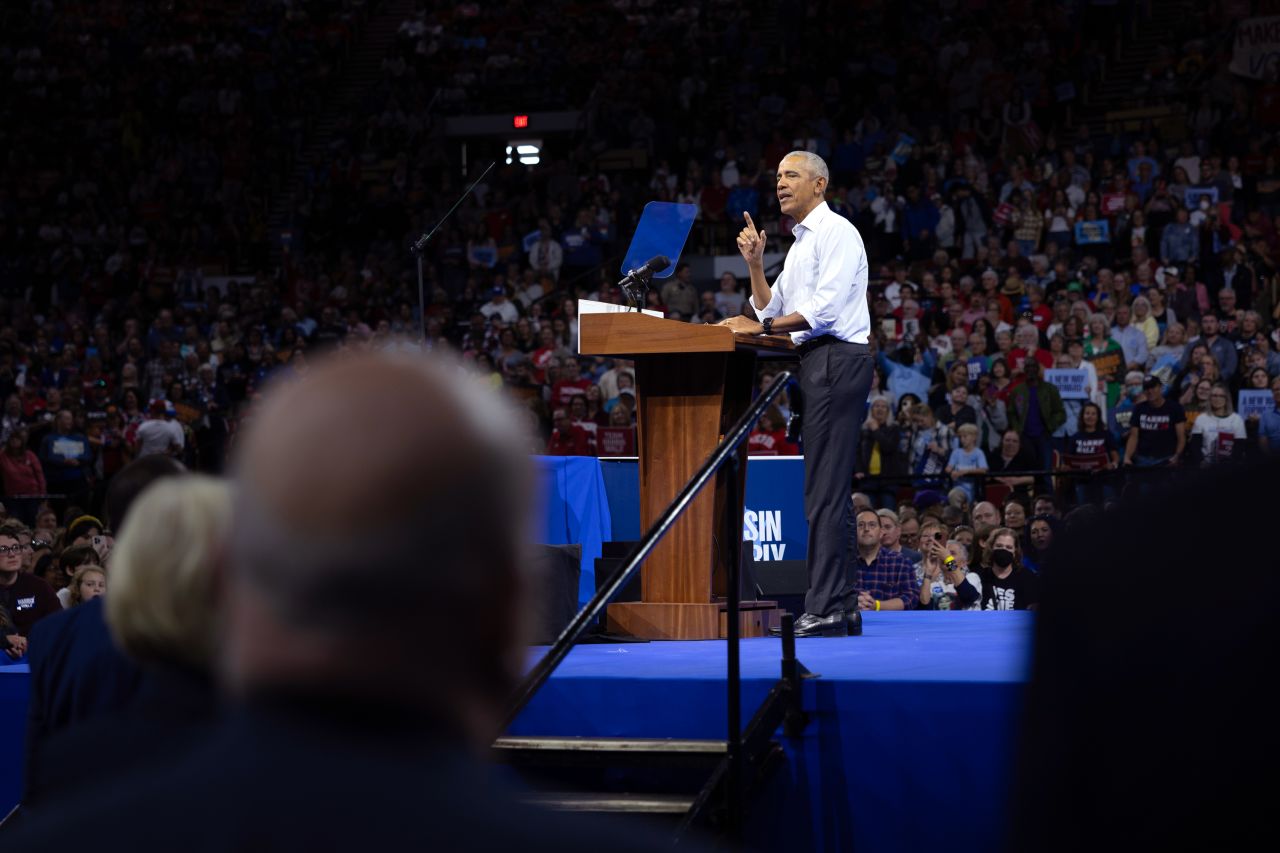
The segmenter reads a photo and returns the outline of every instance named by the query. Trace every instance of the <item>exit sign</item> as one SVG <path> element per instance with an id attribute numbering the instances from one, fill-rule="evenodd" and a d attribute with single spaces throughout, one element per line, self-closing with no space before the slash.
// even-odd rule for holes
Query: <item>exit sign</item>
<path id="1" fill-rule="evenodd" d="M 529 115 L 515 115 L 513 118 L 513 127 L 516 129 L 523 129 L 528 127 L 529 123 Z"/>

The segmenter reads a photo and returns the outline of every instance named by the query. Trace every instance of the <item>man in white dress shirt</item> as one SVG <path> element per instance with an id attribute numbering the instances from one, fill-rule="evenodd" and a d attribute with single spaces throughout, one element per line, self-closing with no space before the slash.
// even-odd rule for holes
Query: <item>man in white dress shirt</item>
<path id="1" fill-rule="evenodd" d="M 1115 322 L 1111 330 L 1111 337 L 1119 343 L 1122 349 L 1126 363 L 1132 369 L 1146 371 L 1149 355 L 1145 334 L 1137 327 L 1131 324 L 1131 309 L 1129 305 L 1121 304 L 1116 307 Z"/>
<path id="2" fill-rule="evenodd" d="M 761 320 L 740 316 L 722 322 L 735 331 L 753 334 L 789 333 L 801 356 L 800 383 L 804 404 L 802 435 L 806 471 L 805 504 L 809 526 L 808 559 L 809 586 L 804 613 L 796 623 L 796 636 L 844 636 L 862 632 L 852 561 L 853 526 L 850 495 L 873 364 L 869 350 L 870 314 L 867 299 L 868 262 L 863 242 L 854 225 L 828 208 L 824 198 L 830 175 L 825 161 L 810 152 L 799 151 L 786 155 L 778 166 L 776 190 L 782 212 L 795 219 L 795 242 L 772 289 L 763 275 L 764 235 L 744 212 L 746 224 L 736 243 L 750 270 L 752 306 Z"/>

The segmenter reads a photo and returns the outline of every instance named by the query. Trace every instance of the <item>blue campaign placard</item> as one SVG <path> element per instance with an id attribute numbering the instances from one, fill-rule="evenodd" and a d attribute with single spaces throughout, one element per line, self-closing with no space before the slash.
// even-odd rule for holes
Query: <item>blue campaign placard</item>
<path id="1" fill-rule="evenodd" d="M 1088 371 L 1083 369 L 1049 369 L 1044 372 L 1045 379 L 1059 390 L 1060 396 L 1065 400 L 1081 400 L 1088 399 Z"/>
<path id="2" fill-rule="evenodd" d="M 1185 190 L 1184 197 L 1185 206 L 1190 210 L 1194 210 L 1199 206 L 1201 199 L 1208 199 L 1210 206 L 1217 206 L 1219 199 L 1219 192 L 1217 187 L 1190 187 Z"/>
<path id="3" fill-rule="evenodd" d="M 1276 408 L 1272 392 L 1266 389 L 1243 389 L 1238 393 L 1237 410 L 1242 418 L 1247 418 L 1251 415 L 1260 415 L 1271 411 Z"/>
<path id="4" fill-rule="evenodd" d="M 1110 235 L 1109 222 L 1104 219 L 1096 220 L 1082 221 L 1075 223 L 1075 240 L 1078 245 L 1105 244 L 1110 242 Z"/>

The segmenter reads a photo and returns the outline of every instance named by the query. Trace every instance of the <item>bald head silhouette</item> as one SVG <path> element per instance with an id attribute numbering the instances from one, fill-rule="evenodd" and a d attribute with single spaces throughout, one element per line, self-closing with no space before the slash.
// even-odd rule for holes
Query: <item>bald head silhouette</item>
<path id="1" fill-rule="evenodd" d="M 303 382 L 275 387 L 247 426 L 234 463 L 235 513 L 228 563 L 227 632 L 222 670 L 233 692 L 312 691 L 417 708 L 457 724 L 482 728 L 513 682 L 520 664 L 522 582 L 518 558 L 528 492 L 529 466 L 515 416 L 497 397 L 447 362 L 364 354 L 320 361 Z"/>

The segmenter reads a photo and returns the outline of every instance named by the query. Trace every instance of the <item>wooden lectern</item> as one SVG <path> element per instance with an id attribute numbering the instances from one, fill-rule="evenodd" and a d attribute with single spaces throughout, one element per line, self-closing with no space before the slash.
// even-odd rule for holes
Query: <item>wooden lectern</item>
<path id="1" fill-rule="evenodd" d="M 635 360 L 638 419 L 641 528 L 647 531 L 712 452 L 724 434 L 750 406 L 758 354 L 787 355 L 794 350 L 789 338 L 738 335 L 724 326 L 691 324 L 634 313 L 582 314 L 579 319 L 580 354 L 627 357 Z M 727 636 L 726 599 L 729 565 L 741 563 L 743 503 L 747 450 L 745 442 L 739 450 L 741 479 L 731 507 L 723 469 L 712 487 L 708 484 L 660 542 L 642 567 L 642 601 L 610 604 L 607 613 L 610 631 L 650 639 L 715 639 Z M 763 636 L 781 620 L 776 602 L 742 601 L 740 614 L 741 637 Z M 720 542 L 730 514 L 739 533 L 731 542 Z"/>

